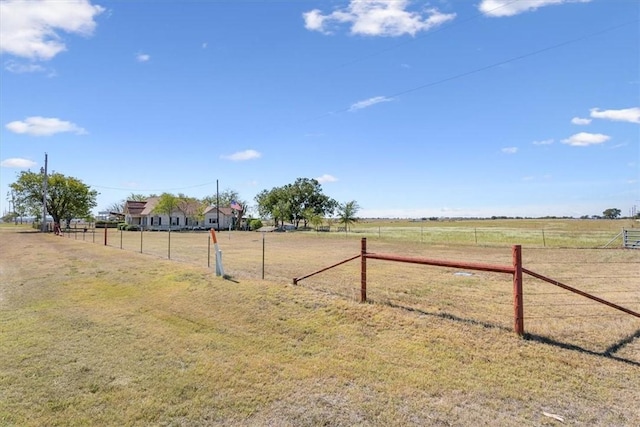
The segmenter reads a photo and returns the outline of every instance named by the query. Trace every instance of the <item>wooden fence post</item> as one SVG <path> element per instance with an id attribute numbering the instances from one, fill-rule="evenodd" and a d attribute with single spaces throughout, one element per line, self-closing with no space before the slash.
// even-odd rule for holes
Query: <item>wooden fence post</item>
<path id="1" fill-rule="evenodd" d="M 522 258 L 521 245 L 514 245 L 512 249 L 513 259 L 513 265 L 514 269 L 513 278 L 514 306 L 514 324 L 515 332 L 520 336 L 524 336 L 523 291 L 522 283 L 523 279 L 522 268 Z"/>
<path id="2" fill-rule="evenodd" d="M 366 273 L 366 238 L 362 238 L 361 241 L 361 289 L 360 302 L 362 303 L 366 302 L 367 297 L 366 296 L 366 286 L 367 282 Z"/>

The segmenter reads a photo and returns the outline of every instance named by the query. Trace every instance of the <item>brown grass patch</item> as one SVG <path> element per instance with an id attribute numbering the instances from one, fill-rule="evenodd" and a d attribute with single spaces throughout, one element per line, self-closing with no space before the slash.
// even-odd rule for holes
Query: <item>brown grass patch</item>
<path id="1" fill-rule="evenodd" d="M 640 359 L 639 320 L 586 306 L 593 318 L 553 317 L 556 310 L 584 313 L 570 295 L 544 294 L 556 289 L 525 278 L 525 298 L 532 300 L 525 326 L 535 340 L 518 339 L 511 330 L 510 276 L 494 274 L 454 275 L 454 270 L 371 261 L 369 295 L 373 304 L 357 304 L 352 297 L 359 285 L 357 261 L 292 286 L 291 279 L 359 253 L 359 239 L 283 233 L 265 235 L 265 281 L 261 280 L 262 240 L 260 233 L 220 233 L 225 269 L 235 281 L 218 279 L 206 267 L 207 240 L 199 233 L 172 233 L 172 261 L 162 259 L 164 233 L 144 233 L 145 241 L 156 234 L 158 252 L 150 254 L 36 233 L 16 233 L 13 228 L 0 227 L 0 322 L 2 330 L 0 337 L 0 424 L 7 425 L 340 425 L 550 425 L 557 423 L 542 412 L 558 414 L 569 424 L 596 425 L 640 425 Z M 638 301 L 638 251 L 567 251 L 541 249 L 523 252 L 527 268 L 609 296 Z M 509 248 L 438 247 L 381 241 L 368 244 L 371 251 L 505 264 L 510 264 Z"/>

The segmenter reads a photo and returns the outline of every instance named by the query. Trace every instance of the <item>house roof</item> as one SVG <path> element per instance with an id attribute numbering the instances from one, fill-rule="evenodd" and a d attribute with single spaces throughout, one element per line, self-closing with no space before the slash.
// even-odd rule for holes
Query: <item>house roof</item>
<path id="1" fill-rule="evenodd" d="M 158 197 L 151 197 L 144 201 L 126 201 L 125 203 L 124 212 L 130 215 L 149 216 L 153 214 L 153 211 L 157 204 L 159 199 Z M 217 210 L 223 215 L 233 216 L 233 209 L 229 207 L 222 207 Z M 216 206 L 209 206 L 204 210 L 204 214 L 216 213 Z"/>
<path id="2" fill-rule="evenodd" d="M 155 197 L 150 197 L 145 201 L 145 205 L 143 210 L 142 210 L 140 214 L 144 216 L 146 216 L 151 215 L 153 210 L 157 204 L 159 198 Z"/>
<path id="3" fill-rule="evenodd" d="M 131 215 L 140 215 L 144 208 L 146 204 L 146 201 L 126 201 L 125 204 L 124 209 L 124 213 L 127 213 Z"/>
<path id="4" fill-rule="evenodd" d="M 233 216 L 232 208 L 228 207 L 222 207 L 217 210 L 222 214 L 228 216 Z M 209 206 L 205 209 L 204 213 L 205 215 L 211 213 L 215 213 L 217 207 L 213 206 Z"/>

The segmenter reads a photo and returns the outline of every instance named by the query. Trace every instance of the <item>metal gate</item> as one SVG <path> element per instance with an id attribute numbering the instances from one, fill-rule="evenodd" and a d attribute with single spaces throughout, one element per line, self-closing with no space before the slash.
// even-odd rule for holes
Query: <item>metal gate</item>
<path id="1" fill-rule="evenodd" d="M 630 230 L 625 229 L 623 232 L 623 247 L 631 249 L 640 249 L 640 229 L 628 229 Z"/>

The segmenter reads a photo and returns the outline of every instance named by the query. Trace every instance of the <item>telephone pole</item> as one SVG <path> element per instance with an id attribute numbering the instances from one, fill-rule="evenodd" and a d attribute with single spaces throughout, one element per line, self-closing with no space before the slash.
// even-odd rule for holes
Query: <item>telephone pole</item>
<path id="1" fill-rule="evenodd" d="M 41 168 L 41 172 L 43 172 L 43 194 L 42 227 L 42 232 L 47 232 L 47 211 L 46 206 L 48 186 L 48 170 L 47 172 L 48 164 L 48 156 L 45 152 L 45 159 L 44 168 Z"/>

